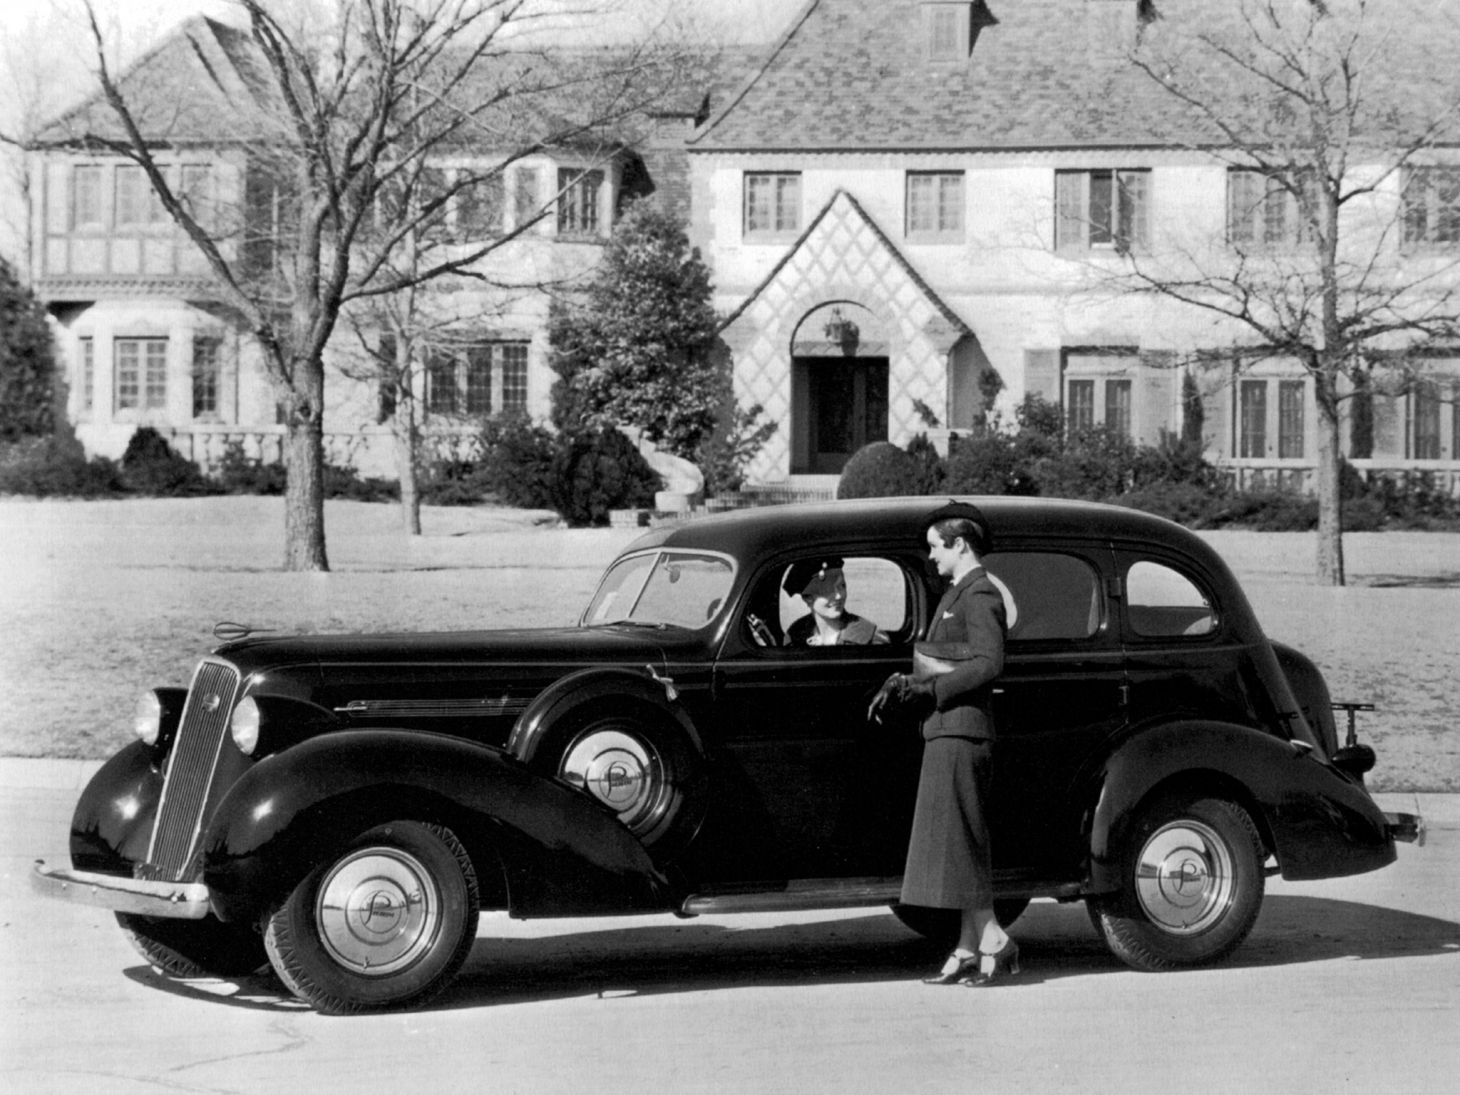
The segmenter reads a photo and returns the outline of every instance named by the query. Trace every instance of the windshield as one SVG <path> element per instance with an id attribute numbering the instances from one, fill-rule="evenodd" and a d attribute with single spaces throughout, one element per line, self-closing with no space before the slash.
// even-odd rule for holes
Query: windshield
<path id="1" fill-rule="evenodd" d="M 606 573 L 583 618 L 584 625 L 591 626 L 626 622 L 696 628 L 704 625 L 718 612 L 729 592 L 734 568 L 728 559 L 710 554 L 668 551 L 658 551 L 635 555 L 617 561 Z"/>

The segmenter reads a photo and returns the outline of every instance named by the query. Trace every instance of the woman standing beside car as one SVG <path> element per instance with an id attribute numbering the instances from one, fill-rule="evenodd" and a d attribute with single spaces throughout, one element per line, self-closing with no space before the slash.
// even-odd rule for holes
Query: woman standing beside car
<path id="1" fill-rule="evenodd" d="M 1003 668 L 1006 619 L 1004 601 L 980 562 L 991 546 L 988 527 L 981 511 L 970 503 L 951 502 L 930 514 L 924 525 L 929 555 L 940 576 L 951 583 L 936 608 L 925 642 L 917 645 L 914 675 L 895 675 L 874 702 L 873 714 L 894 696 L 917 711 L 925 743 L 914 816 L 900 898 L 903 904 L 960 910 L 960 931 L 957 944 L 941 969 L 925 982 L 983 987 L 1018 971 L 1018 947 L 999 924 L 994 913 L 990 843 L 985 811 L 989 793 L 990 760 L 995 733 L 991 710 L 992 684 Z"/>

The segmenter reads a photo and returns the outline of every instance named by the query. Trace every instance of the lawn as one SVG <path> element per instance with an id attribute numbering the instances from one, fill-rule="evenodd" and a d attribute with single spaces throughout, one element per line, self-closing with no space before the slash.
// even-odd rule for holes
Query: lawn
<path id="1" fill-rule="evenodd" d="M 292 631 L 428 630 L 566 624 L 575 621 L 603 566 L 634 531 L 555 529 L 546 513 L 483 508 L 426 509 L 423 538 L 404 537 L 394 506 L 343 502 L 327 504 L 330 574 L 281 573 L 282 502 L 264 497 L 86 502 L 0 500 L 0 552 L 5 578 L 0 595 L 7 640 L 0 649 L 0 756 L 106 757 L 127 739 L 132 701 L 144 686 L 186 682 L 196 659 L 212 645 L 211 626 L 224 619 Z M 1339 590 L 1312 584 L 1313 539 L 1307 534 L 1210 533 L 1208 537 L 1237 572 L 1269 634 L 1307 651 L 1324 669 L 1336 698 L 1373 701 L 1380 709 L 1362 719 L 1361 732 L 1380 754 L 1370 785 L 1379 790 L 1460 791 L 1460 734 L 1454 720 L 1460 697 L 1460 533 L 1349 534 L 1345 540 L 1352 585 Z"/>

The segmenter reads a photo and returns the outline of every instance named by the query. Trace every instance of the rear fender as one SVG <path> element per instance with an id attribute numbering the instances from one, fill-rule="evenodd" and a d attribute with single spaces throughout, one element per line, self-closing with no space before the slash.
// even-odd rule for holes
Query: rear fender
<path id="1" fill-rule="evenodd" d="M 1123 855 L 1130 830 L 1147 801 L 1167 791 L 1186 791 L 1229 798 L 1249 811 L 1279 863 L 1284 878 L 1305 879 L 1351 875 L 1382 867 L 1395 859 L 1393 842 L 1385 828 L 1384 816 L 1362 787 L 1327 764 L 1302 743 L 1289 742 L 1250 728 L 1218 722 L 1184 721 L 1149 728 L 1126 740 L 1104 763 L 1088 801 L 1095 802 L 1089 818 L 1090 892 L 1109 892 L 1120 887 Z"/>
<path id="2" fill-rule="evenodd" d="M 501 861 L 510 909 L 520 916 L 666 908 L 666 882 L 639 843 L 603 807 L 579 791 L 534 774 L 499 751 L 456 738 L 403 730 L 371 730 L 327 734 L 268 758 L 251 768 L 228 792 L 216 812 L 204 842 L 204 876 L 220 919 L 253 920 L 280 901 L 312 870 L 358 833 L 385 822 L 405 819 L 437 822 L 455 830 L 479 866 Z"/>

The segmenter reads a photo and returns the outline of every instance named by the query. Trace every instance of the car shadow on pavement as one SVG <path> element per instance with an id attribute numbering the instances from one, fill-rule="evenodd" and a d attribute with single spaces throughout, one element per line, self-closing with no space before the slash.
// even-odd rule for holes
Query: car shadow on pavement
<path id="1" fill-rule="evenodd" d="M 597 996 L 601 998 L 742 988 L 916 980 L 935 969 L 944 956 L 943 948 L 909 933 L 893 916 L 869 911 L 866 915 L 767 925 L 764 918 L 719 918 L 714 921 L 646 921 L 642 924 L 496 938 L 484 927 L 460 976 L 429 1009 L 474 1008 Z M 1460 952 L 1460 923 L 1366 904 L 1302 896 L 1268 896 L 1254 933 L 1220 969 L 1259 968 L 1342 958 L 1383 959 Z M 1033 905 L 1011 929 L 1021 948 L 1024 972 L 1008 984 L 1011 989 L 1068 977 L 1134 973 L 1117 960 L 1097 936 L 1082 906 L 1039 902 Z M 162 977 L 147 966 L 127 969 L 130 979 L 162 991 L 243 1008 L 297 1012 L 307 1006 L 288 996 L 267 972 L 234 981 L 207 979 L 180 981 Z"/>

